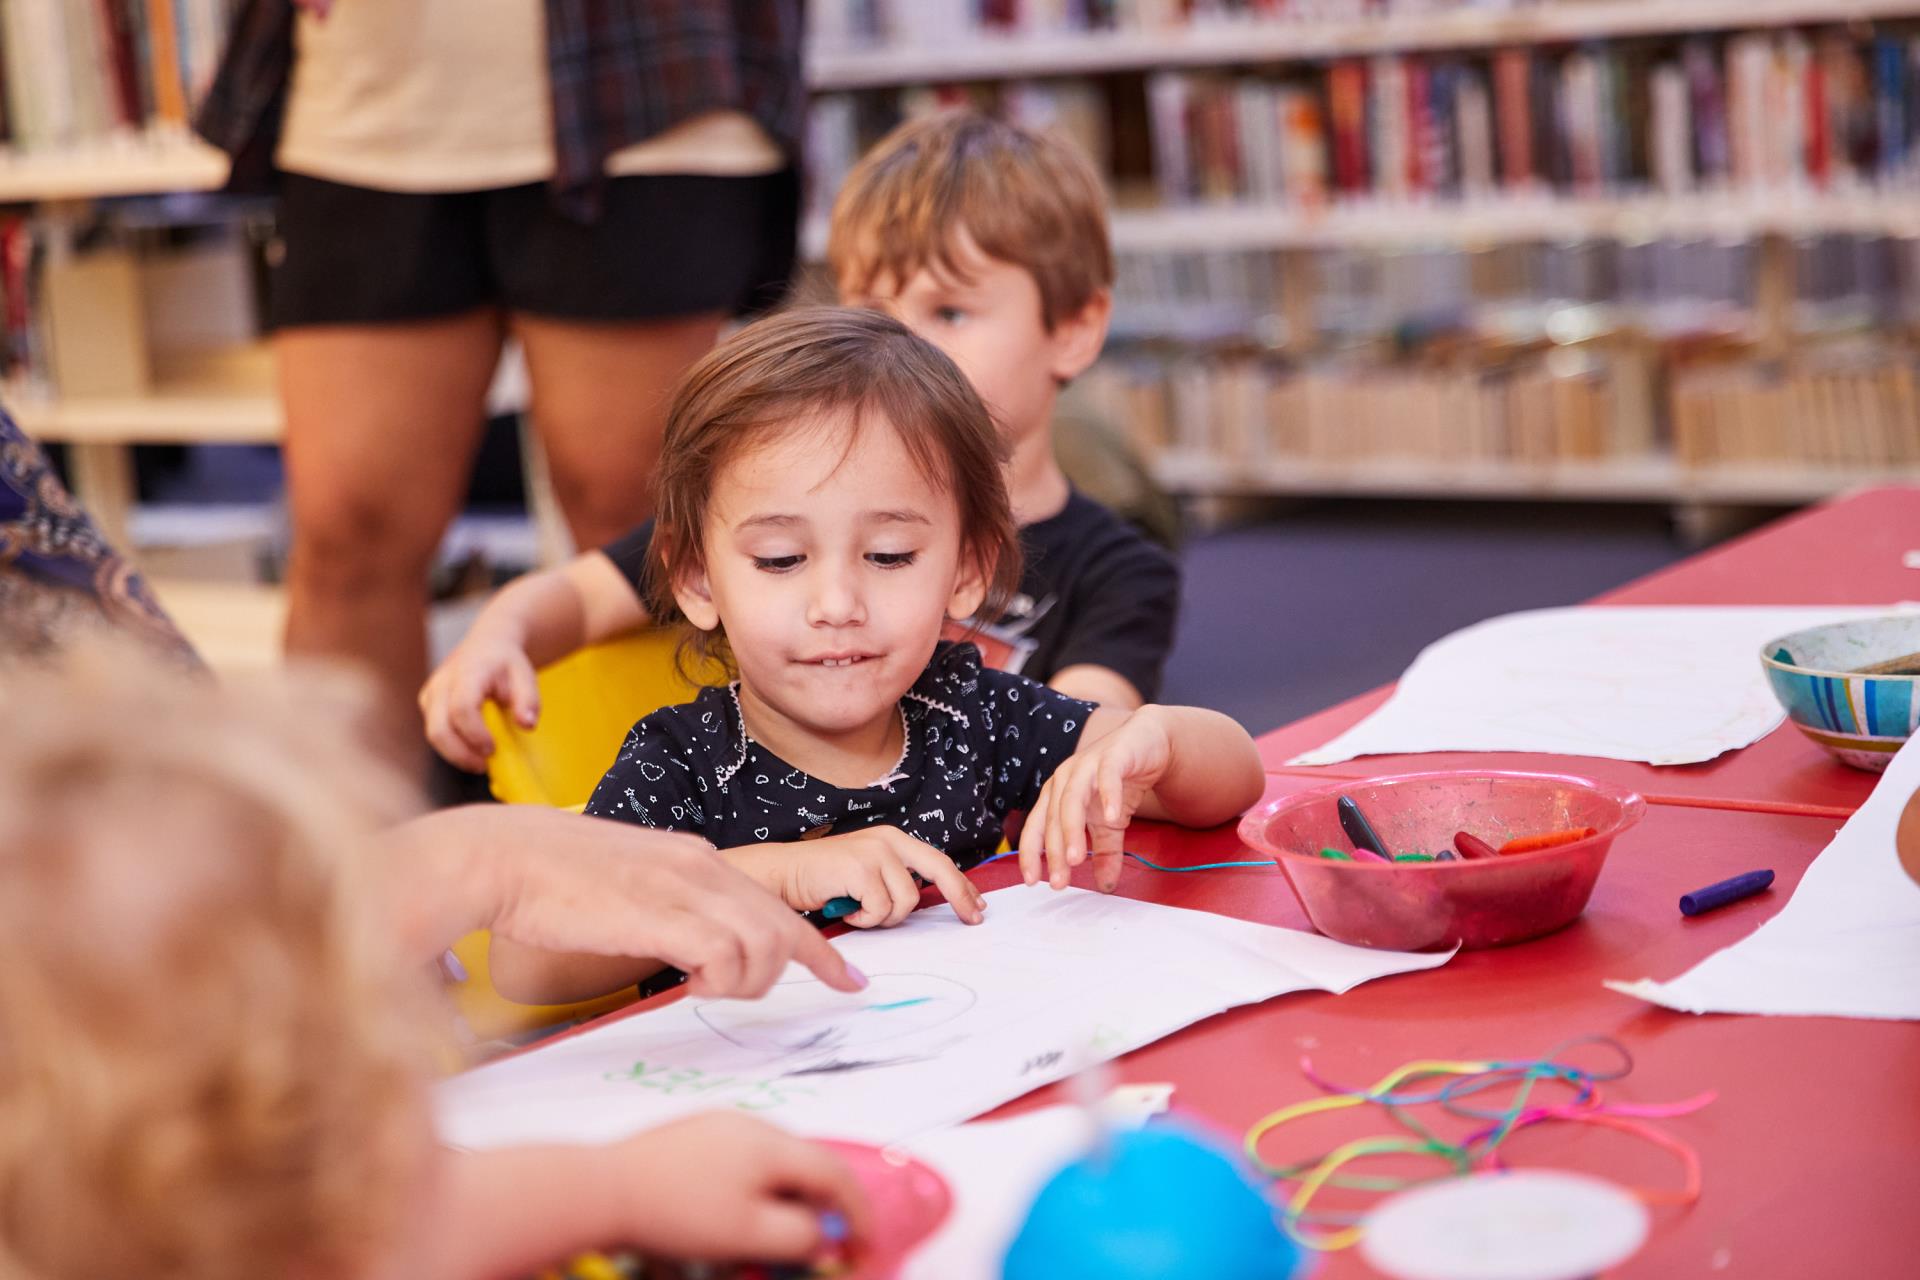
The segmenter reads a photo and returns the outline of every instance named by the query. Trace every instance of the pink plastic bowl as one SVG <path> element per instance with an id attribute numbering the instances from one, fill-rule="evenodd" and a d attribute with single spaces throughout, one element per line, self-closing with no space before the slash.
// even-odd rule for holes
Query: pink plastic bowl
<path id="1" fill-rule="evenodd" d="M 1275 858 L 1314 926 L 1328 936 L 1347 943 L 1396 950 L 1490 947 L 1532 939 L 1570 924 L 1584 909 L 1613 840 L 1642 817 L 1645 801 L 1630 790 L 1573 776 L 1505 771 L 1420 773 L 1351 781 L 1271 801 L 1245 815 L 1238 829 L 1243 842 Z M 1392 851 L 1434 852 L 1451 846 L 1454 832 L 1465 830 L 1497 848 L 1510 839 L 1575 828 L 1595 827 L 1595 835 L 1566 845 L 1492 859 L 1423 863 L 1349 862 L 1320 858 L 1320 848 L 1353 849 L 1337 818 L 1336 801 L 1350 795 Z"/>
<path id="2" fill-rule="evenodd" d="M 948 1217 L 952 1204 L 951 1188 L 940 1174 L 922 1161 L 861 1143 L 824 1139 L 817 1141 L 845 1161 L 869 1199 L 875 1225 L 875 1237 L 847 1280 L 892 1280 L 916 1248 L 925 1242 Z"/>

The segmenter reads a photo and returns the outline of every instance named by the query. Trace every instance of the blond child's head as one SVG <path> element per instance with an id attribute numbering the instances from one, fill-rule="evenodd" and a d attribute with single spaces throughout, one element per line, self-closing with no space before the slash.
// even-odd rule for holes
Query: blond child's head
<path id="1" fill-rule="evenodd" d="M 1019 583 L 1020 556 L 1004 478 L 1004 449 L 979 398 L 949 358 L 884 313 L 844 308 L 799 308 L 759 321 L 720 345 L 685 376 L 670 406 L 658 476 L 654 606 L 658 618 L 688 620 L 710 643 L 721 638 L 741 680 L 743 698 L 810 731 L 830 734 L 884 715 L 925 668 L 945 622 L 999 606 Z"/>
<path id="2" fill-rule="evenodd" d="M 843 303 L 884 308 L 954 358 L 1004 430 L 1018 443 L 1047 430 L 1057 389 L 1085 370 L 1099 354 L 1109 319 L 1113 270 L 1102 184 L 1090 161 L 1065 138 L 999 121 L 974 110 L 952 110 L 905 123 L 884 137 L 849 173 L 833 206 L 827 259 Z"/>
<path id="3" fill-rule="evenodd" d="M 282 692 L 189 685 L 125 656 L 91 659 L 64 677 L 15 677 L 0 697 L 0 1007 L 0 1277 L 350 1277 L 364 1275 L 387 1243 L 426 1166 L 422 1014 L 342 856 L 408 802 L 406 790 L 357 751 L 344 712 L 294 703 Z"/>

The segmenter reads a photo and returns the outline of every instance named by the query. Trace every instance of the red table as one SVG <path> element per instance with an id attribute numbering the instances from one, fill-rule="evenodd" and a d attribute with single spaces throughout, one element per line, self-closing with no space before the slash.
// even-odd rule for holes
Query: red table
<path id="1" fill-rule="evenodd" d="M 1920 1245 L 1911 1181 L 1920 1169 L 1920 1031 L 1910 1024 L 1839 1019 L 1691 1016 L 1661 1009 L 1603 988 L 1602 978 L 1669 978 L 1746 934 L 1785 904 L 1802 873 L 1839 827 L 1836 820 L 1666 806 L 1617 840 L 1585 915 L 1566 930 L 1522 946 L 1461 954 L 1438 970 L 1381 979 L 1343 995 L 1299 994 L 1222 1014 L 1121 1059 L 1115 1069 L 1126 1083 L 1173 1082 L 1175 1108 L 1201 1116 L 1235 1137 L 1272 1109 L 1318 1095 L 1296 1065 L 1304 1052 L 1326 1076 L 1360 1088 L 1406 1061 L 1422 1058 L 1535 1057 L 1570 1037 L 1604 1032 L 1629 1047 L 1636 1069 L 1608 1094 L 1622 1100 L 1668 1103 L 1715 1089 L 1719 1100 L 1693 1116 L 1659 1122 L 1701 1155 L 1704 1193 L 1691 1210 L 1656 1209 L 1654 1234 L 1642 1254 L 1613 1274 L 1623 1277 L 1908 1275 Z M 1310 926 L 1280 874 L 1266 868 L 1170 875 L 1128 865 L 1122 894 L 1304 930 Z M 1670 1155 L 1624 1135 L 1551 1125 L 1518 1135 L 1505 1150 L 1511 1162 L 1588 1171 L 1639 1185 L 1677 1187 L 1681 1173 Z M 1283 1129 L 1263 1150 L 1271 1157 L 1301 1159 L 1347 1139 L 1396 1133 L 1376 1112 L 1358 1109 Z M 1172 865 L 1247 857 L 1230 829 L 1197 834 L 1142 823 L 1130 845 L 1147 858 Z M 1763 865 L 1778 876 L 1772 892 L 1690 921 L 1676 910 L 1681 892 Z M 1377 1274 L 1351 1249 L 1325 1257 L 1325 1280 Z M 1005 861 L 974 873 L 985 889 L 1018 882 L 1017 868 Z M 1010 1104 L 995 1116 L 1068 1100 L 1058 1085 Z M 1269 796 L 1312 785 L 1307 778 L 1271 777 Z"/>
<path id="2" fill-rule="evenodd" d="M 1342 996 L 1299 994 L 1221 1015 L 1121 1059 L 1116 1069 L 1127 1082 L 1173 1081 L 1176 1105 L 1237 1135 L 1269 1110 L 1316 1095 L 1296 1065 L 1304 1052 L 1327 1077 L 1359 1086 L 1414 1058 L 1532 1057 L 1571 1037 L 1605 1032 L 1629 1047 L 1637 1067 L 1612 1096 L 1661 1103 L 1716 1089 L 1720 1098 L 1699 1114 L 1660 1123 L 1700 1152 L 1704 1192 L 1694 1208 L 1656 1210 L 1654 1237 L 1618 1276 L 1888 1276 L 1914 1273 L 1920 1241 L 1910 1182 L 1920 1170 L 1920 1031 L 1911 1024 L 1823 1018 L 1700 1017 L 1671 1012 L 1606 990 L 1602 978 L 1669 978 L 1748 933 L 1785 904 L 1803 871 L 1873 786 L 1873 777 L 1839 766 L 1786 725 L 1758 745 L 1706 765 L 1670 769 L 1560 756 L 1468 755 L 1363 758 L 1338 767 L 1269 773 L 1268 795 L 1294 792 L 1338 777 L 1485 765 L 1589 773 L 1690 803 L 1658 805 L 1615 845 L 1585 916 L 1562 932 L 1519 947 L 1463 953 L 1438 970 L 1383 979 Z M 1877 603 L 1920 597 L 1920 573 L 1901 567 L 1904 552 L 1920 548 L 1920 489 L 1877 489 L 1802 514 L 1601 597 L 1595 603 Z M 1300 929 L 1310 927 L 1281 875 L 1265 868 L 1173 876 L 1128 865 L 1123 894 Z M 1668 1154 L 1616 1133 L 1548 1125 L 1515 1137 L 1507 1151 L 1513 1161 L 1588 1170 L 1637 1184 L 1676 1186 L 1680 1172 Z M 1249 857 L 1230 829 L 1196 834 L 1142 823 L 1129 846 L 1153 860 L 1175 865 Z M 1267 735 L 1260 743 L 1270 769 L 1347 727 L 1386 696 L 1381 689 Z M 1269 1154 L 1298 1159 L 1348 1138 L 1391 1132 L 1378 1115 L 1359 1109 L 1313 1120 L 1273 1138 Z M 1773 892 L 1690 921 L 1676 910 L 1681 892 L 1763 865 L 1778 873 Z M 1376 1274 L 1352 1251 L 1329 1255 L 1320 1274 L 1331 1279 Z M 1017 881 L 1017 870 L 1002 862 L 975 874 L 988 889 Z M 1009 1112 L 1065 1100 L 1056 1087 L 1010 1104 Z M 1779 811 L 1809 805 L 1824 816 Z"/>
<path id="3" fill-rule="evenodd" d="M 1126 1082 L 1173 1082 L 1176 1106 L 1237 1136 L 1268 1111 L 1318 1095 L 1297 1066 L 1304 1052 L 1326 1076 L 1358 1087 L 1415 1058 L 1536 1057 L 1566 1039 L 1603 1032 L 1629 1047 L 1636 1069 L 1608 1092 L 1621 1100 L 1668 1103 L 1714 1089 L 1719 1098 L 1701 1113 L 1660 1123 L 1700 1152 L 1704 1194 L 1693 1208 L 1658 1210 L 1648 1247 L 1614 1274 L 1625 1277 L 1901 1276 L 1920 1268 L 1920 1226 L 1910 1182 L 1920 1170 L 1920 1029 L 1906 1023 L 1824 1018 L 1699 1017 L 1671 1012 L 1607 990 L 1602 979 L 1670 978 L 1750 931 L 1784 906 L 1807 866 L 1872 787 L 1872 778 L 1837 765 L 1785 727 L 1758 745 L 1707 765 L 1672 770 L 1561 756 L 1459 755 L 1366 758 L 1334 769 L 1269 772 L 1268 795 L 1296 792 L 1342 776 L 1489 764 L 1590 773 L 1691 802 L 1656 806 L 1615 844 L 1585 915 L 1562 932 L 1520 946 L 1461 954 L 1437 970 L 1382 979 L 1341 996 L 1305 993 L 1222 1014 L 1122 1058 L 1115 1069 Z M 1900 567 L 1904 552 L 1920 548 L 1920 488 L 1874 490 L 1792 518 L 1602 597 L 1596 603 L 1873 603 L 1920 597 L 1920 574 Z M 1168 875 L 1129 864 L 1122 894 L 1304 930 L 1310 926 L 1280 873 L 1266 868 Z M 1680 1172 L 1668 1154 L 1618 1134 L 1571 1126 L 1546 1126 L 1517 1135 L 1503 1149 L 1513 1163 L 1586 1170 L 1644 1186 L 1677 1186 Z M 1143 822 L 1130 833 L 1130 849 L 1163 864 L 1182 865 L 1249 857 L 1231 828 L 1195 833 Z M 1346 728 L 1386 695 L 1381 689 L 1267 735 L 1260 745 L 1270 768 Z M 1362 1108 L 1306 1123 L 1272 1138 L 1267 1154 L 1296 1160 L 1347 1139 L 1392 1131 Z M 1764 865 L 1778 873 L 1772 892 L 1690 921 L 1677 912 L 1680 893 Z M 1331 1280 L 1375 1274 L 1354 1250 L 1328 1255 L 1317 1274 Z M 1010 1103 L 998 1116 L 1067 1100 L 1057 1085 Z M 974 873 L 987 890 L 1018 882 L 1010 860 Z M 1778 811 L 1792 805 L 1824 807 L 1819 815 Z"/>
<path id="4" fill-rule="evenodd" d="M 1872 489 L 1790 517 L 1594 599 L 1593 604 L 1648 605 L 1705 604 L 1878 604 L 1920 599 L 1920 571 L 1904 568 L 1903 555 L 1920 547 L 1920 487 Z M 1700 765 L 1661 767 L 1591 758 L 1513 753 L 1446 753 L 1368 756 L 1330 766 L 1298 770 L 1321 778 L 1366 777 L 1417 770 L 1489 766 L 1578 773 L 1620 783 L 1648 795 L 1702 803 L 1851 813 L 1871 790 L 1874 776 L 1839 764 L 1790 725 L 1784 724 L 1757 744 Z M 1261 737 L 1262 758 L 1270 771 L 1296 772 L 1286 761 L 1334 738 L 1381 704 L 1392 690 L 1384 686 Z"/>

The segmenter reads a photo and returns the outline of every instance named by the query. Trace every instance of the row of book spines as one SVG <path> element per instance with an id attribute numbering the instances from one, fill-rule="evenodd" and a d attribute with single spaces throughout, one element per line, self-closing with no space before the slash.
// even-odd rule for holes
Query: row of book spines
<path id="1" fill-rule="evenodd" d="M 1443 371 L 1275 373 L 1250 362 L 1175 366 L 1162 380 L 1129 378 L 1130 424 L 1136 443 L 1150 450 L 1176 448 L 1233 461 L 1296 457 L 1329 460 L 1399 456 L 1545 462 L 1643 455 L 1655 447 L 1650 415 L 1617 390 L 1613 371 L 1599 367 L 1574 376 L 1557 376 L 1537 367 L 1490 376 Z"/>
<path id="2" fill-rule="evenodd" d="M 229 0 L 58 0 L 9 0 L 0 30 L 0 75 L 5 81 L 5 111 L 0 120 L 0 139 L 23 146 L 62 145 L 112 131 L 136 131 L 155 123 L 184 128 L 194 99 L 210 80 L 226 35 L 232 5 Z"/>
<path id="3" fill-rule="evenodd" d="M 1311 203 L 1333 195 L 1476 195 L 1549 186 L 1590 194 L 1645 181 L 1674 192 L 1723 184 L 1755 185 L 1801 180 L 1824 186 L 1862 177 L 1901 177 L 1920 146 L 1920 37 L 1882 35 L 1864 43 L 1837 31 L 1810 41 L 1799 32 L 1687 41 L 1677 57 L 1660 57 L 1646 44 L 1603 45 L 1557 54 L 1530 48 L 1499 49 L 1486 58 L 1420 55 L 1338 60 L 1309 75 L 1283 77 L 1177 72 L 1157 73 L 1148 86 L 1157 176 L 1163 200 L 1247 197 Z"/>
<path id="4" fill-rule="evenodd" d="M 1750 460 L 1798 460 L 1892 466 L 1920 464 L 1920 381 L 1911 362 L 1889 362 L 1865 368 L 1773 374 L 1744 369 L 1688 371 L 1673 378 L 1669 410 L 1674 451 L 1684 463 L 1699 464 L 1723 458 Z"/>
<path id="5" fill-rule="evenodd" d="M 1492 373 L 1451 370 L 1350 370 L 1277 373 L 1254 362 L 1179 365 L 1145 377 L 1138 368 L 1097 367 L 1090 395 L 1127 427 L 1137 446 L 1150 453 L 1174 448 L 1234 463 L 1295 459 L 1324 462 L 1395 458 L 1522 463 L 1576 462 L 1645 457 L 1667 447 L 1686 464 L 1808 462 L 1865 466 L 1920 465 L 1920 376 L 1909 359 L 1891 359 L 1860 369 L 1675 376 L 1664 395 L 1644 361 L 1614 359 L 1567 375 L 1541 365 Z"/>

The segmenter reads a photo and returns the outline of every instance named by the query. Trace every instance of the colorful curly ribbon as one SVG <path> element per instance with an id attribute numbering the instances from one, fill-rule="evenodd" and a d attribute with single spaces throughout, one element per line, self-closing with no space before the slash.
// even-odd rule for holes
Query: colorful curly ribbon
<path id="1" fill-rule="evenodd" d="M 1700 1160 L 1692 1147 L 1643 1121 L 1691 1115 L 1717 1096 L 1710 1091 L 1676 1103 L 1606 1103 L 1598 1086 L 1629 1075 L 1634 1063 L 1625 1047 L 1609 1037 L 1595 1036 L 1564 1042 L 1541 1059 L 1506 1061 L 1418 1060 L 1396 1068 L 1367 1090 L 1342 1088 L 1319 1075 L 1307 1058 L 1300 1061 L 1303 1074 L 1326 1095 L 1276 1110 L 1249 1127 L 1243 1146 L 1250 1163 L 1273 1179 L 1300 1183 L 1287 1202 L 1285 1227 L 1299 1243 L 1323 1252 L 1348 1248 L 1364 1233 L 1357 1214 L 1312 1210 L 1313 1198 L 1326 1186 L 1390 1193 L 1442 1178 L 1507 1168 L 1498 1148 L 1517 1130 L 1552 1121 L 1598 1125 L 1635 1136 L 1675 1155 L 1684 1172 L 1679 1188 L 1629 1188 L 1630 1192 L 1649 1205 L 1688 1205 L 1698 1199 L 1701 1182 Z M 1271 1164 L 1259 1152 L 1261 1140 L 1285 1125 L 1304 1117 L 1376 1103 L 1409 1135 L 1352 1140 L 1316 1157 L 1284 1165 Z M 1341 1171 L 1357 1160 L 1386 1155 L 1430 1157 L 1446 1166 L 1430 1178 L 1379 1177 Z M 1447 1142 L 1411 1114 L 1409 1108 L 1435 1104 L 1456 1117 L 1488 1122 L 1458 1142 Z M 1556 1060 L 1556 1056 L 1590 1045 L 1617 1053 L 1619 1065 L 1611 1071 L 1590 1070 Z M 1499 1110 L 1469 1105 L 1464 1099 L 1507 1083 L 1516 1087 L 1508 1107 Z M 1544 1081 L 1573 1089 L 1571 1100 L 1550 1106 L 1532 1102 L 1533 1091 Z M 1310 1224 L 1338 1225 L 1332 1230 L 1309 1230 Z M 1438 1087 L 1416 1088 L 1434 1081 L 1446 1081 Z"/>

